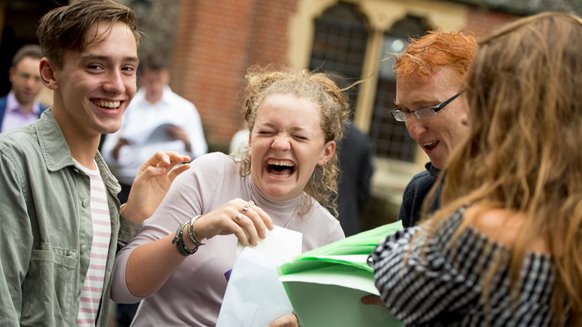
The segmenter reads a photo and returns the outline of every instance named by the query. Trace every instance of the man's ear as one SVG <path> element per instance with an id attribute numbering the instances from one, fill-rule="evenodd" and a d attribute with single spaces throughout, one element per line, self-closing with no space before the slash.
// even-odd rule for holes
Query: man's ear
<path id="1" fill-rule="evenodd" d="M 40 73 L 41 78 L 45 86 L 53 91 L 57 89 L 58 84 L 57 83 L 52 65 L 48 60 L 47 58 L 42 58 L 39 65 Z"/>
<path id="2" fill-rule="evenodd" d="M 16 71 L 14 67 L 10 67 L 9 72 L 9 79 L 12 84 L 14 83 L 13 81 Z"/>

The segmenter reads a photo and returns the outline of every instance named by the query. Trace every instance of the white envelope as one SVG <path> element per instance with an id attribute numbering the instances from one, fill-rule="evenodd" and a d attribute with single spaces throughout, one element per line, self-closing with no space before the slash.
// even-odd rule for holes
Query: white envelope
<path id="1" fill-rule="evenodd" d="M 295 256 L 301 254 L 301 244 L 302 234 L 276 226 L 264 240 L 260 241 L 256 247 L 238 247 L 240 252 L 231 273 L 217 322 L 216 327 L 264 327 L 274 320 L 293 311 L 293 309 L 278 275 L 277 268 Z"/>

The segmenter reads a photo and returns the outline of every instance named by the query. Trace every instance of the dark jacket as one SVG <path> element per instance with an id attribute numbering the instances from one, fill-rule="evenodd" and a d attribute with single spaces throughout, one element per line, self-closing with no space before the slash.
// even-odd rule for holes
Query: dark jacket
<path id="1" fill-rule="evenodd" d="M 361 232 L 361 227 L 362 215 L 370 195 L 371 178 L 373 174 L 372 150 L 367 135 L 360 131 L 352 123 L 348 123 L 344 130 L 344 136 L 338 148 L 340 175 L 338 191 L 338 211 L 340 223 L 346 236 L 349 236 Z"/>
<path id="2" fill-rule="evenodd" d="M 440 170 L 432 166 L 432 165 L 429 161 L 425 166 L 426 170 L 415 175 L 406 187 L 404 191 L 403 198 L 399 214 L 399 219 L 401 220 L 404 227 L 410 227 L 415 225 L 420 220 L 423 201 L 436 181 Z M 429 213 L 434 211 L 440 207 L 440 198 L 442 186 L 440 184 L 435 194 L 435 198 L 429 209 Z"/>

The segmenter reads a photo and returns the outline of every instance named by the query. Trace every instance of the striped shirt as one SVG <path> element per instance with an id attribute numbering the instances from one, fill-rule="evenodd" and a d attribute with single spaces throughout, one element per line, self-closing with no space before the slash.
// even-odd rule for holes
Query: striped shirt
<path id="1" fill-rule="evenodd" d="M 394 315 L 407 325 L 422 326 L 551 326 L 550 310 L 553 285 L 556 272 L 549 255 L 530 253 L 525 256 L 517 285 L 519 289 L 517 301 L 513 300 L 510 287 L 509 266 L 505 262 L 493 276 L 489 285 L 489 295 L 485 302 L 481 285 L 490 268 L 495 265 L 499 256 L 508 259 L 511 249 L 489 239 L 470 227 L 464 230 L 453 247 L 448 244 L 462 221 L 464 209 L 460 208 L 433 237 L 427 238 L 422 227 L 414 227 L 395 233 L 379 244 L 370 257 L 375 272 L 376 286 L 380 292 L 383 302 Z"/>
<path id="2" fill-rule="evenodd" d="M 104 278 L 111 233 L 111 225 L 107 199 L 106 189 L 98 170 L 90 170 L 84 167 L 83 171 L 89 175 L 90 179 L 90 204 L 92 219 L 92 225 L 93 235 L 91 248 L 90 263 L 81 293 L 78 316 L 76 322 L 77 326 L 95 326 L 96 318 L 99 310 L 100 302 L 103 290 Z"/>

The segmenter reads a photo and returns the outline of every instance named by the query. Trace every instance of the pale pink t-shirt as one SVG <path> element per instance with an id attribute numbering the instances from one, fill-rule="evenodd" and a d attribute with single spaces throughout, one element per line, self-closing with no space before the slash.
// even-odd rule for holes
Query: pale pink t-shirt
<path id="1" fill-rule="evenodd" d="M 235 198 L 253 201 L 270 215 L 275 225 L 284 226 L 288 223 L 287 228 L 303 233 L 303 252 L 344 238 L 344 234 L 337 219 L 318 203 L 314 201 L 314 205 L 307 215 L 300 217 L 296 209 L 301 197 L 285 201 L 270 201 L 251 183 L 250 176 L 240 177 L 238 160 L 221 153 L 210 153 L 202 156 L 193 161 L 190 169 L 179 176 L 174 182 L 167 195 L 154 215 L 144 223 L 143 229 L 118 255 L 114 268 L 112 298 L 119 303 L 133 303 L 142 299 L 129 294 L 125 281 L 125 268 L 129 255 L 138 246 L 161 238 L 174 233 L 179 225 L 194 216 L 212 211 Z M 227 236 L 217 236 L 205 241 L 196 254 L 189 256 L 178 268 L 161 289 L 143 301 L 132 326 L 215 326 L 227 283 L 224 273 L 232 268 L 235 260 L 237 238 L 231 234 Z"/>
<path id="2" fill-rule="evenodd" d="M 76 323 L 77 327 L 88 326 L 95 326 L 96 321 L 100 305 L 104 284 L 104 279 L 111 236 L 111 219 L 108 206 L 107 191 L 98 169 L 91 170 L 81 165 L 79 165 L 83 171 L 89 175 L 90 179 L 90 204 L 92 219 L 92 241 L 89 267 L 86 275 L 81 293 L 78 313 Z"/>

